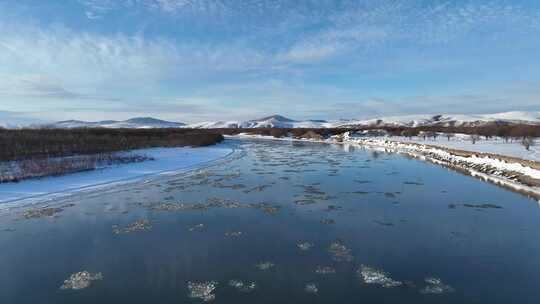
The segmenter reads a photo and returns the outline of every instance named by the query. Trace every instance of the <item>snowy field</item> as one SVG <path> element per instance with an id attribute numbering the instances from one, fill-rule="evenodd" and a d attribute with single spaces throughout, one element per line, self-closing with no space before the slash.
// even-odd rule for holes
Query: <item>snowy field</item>
<path id="1" fill-rule="evenodd" d="M 405 142 L 412 142 L 422 144 L 434 145 L 454 149 L 476 152 L 492 153 L 506 156 L 515 157 L 528 160 L 540 161 L 540 142 L 538 142 L 527 150 L 519 141 L 507 142 L 501 138 L 493 138 L 487 140 L 483 138 L 477 141 L 473 144 L 467 135 L 457 135 L 449 140 L 445 136 L 440 136 L 436 139 L 430 138 L 424 139 L 421 137 L 414 137 L 410 138 L 404 137 L 388 137 L 389 140 Z"/>
<path id="2" fill-rule="evenodd" d="M 91 171 L 75 173 L 62 176 L 22 181 L 18 183 L 12 183 L 0 184 L 0 205 L 24 199 L 64 194 L 84 189 L 137 180 L 147 177 L 162 174 L 180 173 L 201 167 L 211 162 L 222 159 L 231 154 L 233 150 L 230 146 L 222 144 L 206 147 L 157 148 L 133 150 L 138 154 L 154 158 L 154 160 L 137 163 L 119 165 Z"/>

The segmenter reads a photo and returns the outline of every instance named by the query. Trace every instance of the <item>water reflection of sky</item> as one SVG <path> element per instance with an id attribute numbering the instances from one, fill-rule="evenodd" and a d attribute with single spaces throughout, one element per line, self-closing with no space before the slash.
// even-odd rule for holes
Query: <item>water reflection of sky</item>
<path id="1" fill-rule="evenodd" d="M 52 218 L 22 219 L 19 212 L 0 218 L 0 293 L 4 303 L 196 303 L 202 299 L 189 298 L 188 282 L 219 282 L 214 292 L 216 303 L 311 303 L 368 302 L 405 303 L 532 303 L 540 295 L 536 286 L 540 276 L 540 245 L 536 233 L 540 227 L 538 204 L 519 195 L 443 168 L 400 156 L 329 145 L 263 141 L 239 141 L 247 152 L 244 157 L 185 177 L 176 177 L 107 192 L 68 199 L 57 204 L 75 203 Z M 82 290 L 59 290 L 63 282 L 72 274 L 84 270 L 103 273 L 103 279 Z M 152 230 L 120 234 L 113 234 L 113 226 L 126 227 L 140 219 L 148 219 Z M 180 203 L 205 205 L 207 210 L 158 211 L 161 203 Z M 402 282 L 388 289 L 382 284 L 365 284 L 360 265 L 367 266 L 380 282 Z M 230 280 L 256 282 L 253 292 L 242 292 L 229 285 Z M 344 245 L 352 260 L 334 258 L 335 250 L 328 250 L 335 242 Z M 454 290 L 440 294 L 426 293 L 446 284 Z M 334 267 L 335 273 L 319 274 L 314 271 L 322 267 Z M 305 241 L 314 245 L 307 250 L 301 250 L 298 245 Z M 266 262 L 273 263 L 274 267 L 260 269 L 255 265 Z M 428 284 L 430 278 L 441 279 L 441 285 Z M 503 208 L 482 208 L 486 202 Z M 243 232 L 239 235 L 225 236 L 226 232 Z M 241 208 L 231 207 L 233 202 L 240 204 Z M 320 223 L 330 218 L 334 223 Z"/>

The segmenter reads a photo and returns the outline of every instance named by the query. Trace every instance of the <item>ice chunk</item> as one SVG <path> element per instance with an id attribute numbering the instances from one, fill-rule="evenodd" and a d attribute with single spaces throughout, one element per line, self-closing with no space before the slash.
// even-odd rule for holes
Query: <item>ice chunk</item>
<path id="1" fill-rule="evenodd" d="M 275 265 L 275 264 L 271 262 L 266 261 L 264 262 L 260 262 L 255 265 L 259 270 L 267 270 L 274 267 Z"/>
<path id="2" fill-rule="evenodd" d="M 237 289 L 241 292 L 246 293 L 252 292 L 256 287 L 256 286 L 255 282 L 245 282 L 240 280 L 236 280 L 234 279 L 229 281 L 229 285 Z"/>
<path id="3" fill-rule="evenodd" d="M 403 283 L 399 281 L 394 280 L 390 278 L 388 273 L 365 265 L 361 265 L 361 267 L 358 271 L 358 273 L 362 279 L 366 284 L 375 284 L 380 285 L 385 288 L 389 288 L 401 286 Z"/>
<path id="4" fill-rule="evenodd" d="M 297 245 L 300 250 L 305 251 L 310 250 L 313 246 L 314 248 L 314 244 L 310 242 L 300 242 L 302 243 L 298 243 Z"/>
<path id="5" fill-rule="evenodd" d="M 83 271 L 72 274 L 67 280 L 65 280 L 63 284 L 60 288 L 62 290 L 66 290 L 70 289 L 75 290 L 85 289 L 91 285 L 92 281 L 101 280 L 103 279 L 103 275 L 100 273 L 91 273 L 87 271 Z"/>
<path id="6" fill-rule="evenodd" d="M 201 299 L 205 302 L 209 302 L 214 300 L 215 298 L 214 290 L 217 288 L 218 282 L 214 281 L 200 282 L 194 282 L 188 281 L 189 298 L 196 298 Z"/>
<path id="7" fill-rule="evenodd" d="M 311 293 L 317 293 L 318 291 L 318 287 L 313 283 L 308 283 L 310 284 L 306 284 L 305 288 L 306 292 Z"/>
<path id="8" fill-rule="evenodd" d="M 226 236 L 224 237 L 230 237 L 232 238 L 239 237 L 243 234 L 242 233 L 241 231 L 226 231 L 224 235 Z"/>
<path id="9" fill-rule="evenodd" d="M 337 262 L 351 262 L 354 258 L 352 255 L 352 250 L 347 247 L 343 244 L 342 244 L 340 240 L 335 240 L 330 246 L 328 250 L 333 256 L 332 259 Z"/>
<path id="10" fill-rule="evenodd" d="M 336 272 L 335 268 L 328 266 L 317 266 L 316 270 L 315 268 L 315 273 L 318 274 L 324 274 L 322 275 L 331 274 L 335 274 Z"/>
<path id="11" fill-rule="evenodd" d="M 65 210 L 63 209 L 65 208 L 74 206 L 74 204 L 66 204 L 66 205 L 59 207 L 42 207 L 34 208 L 26 210 L 21 214 L 22 218 L 27 219 L 34 219 L 48 217 L 52 217 L 57 216 L 57 214 Z"/>
<path id="12" fill-rule="evenodd" d="M 196 230 L 202 229 L 204 228 L 204 224 L 200 223 L 201 224 L 197 224 L 192 226 L 187 229 L 191 232 L 192 232 Z"/>
<path id="13" fill-rule="evenodd" d="M 450 286 L 443 283 L 441 279 L 437 278 L 429 277 L 431 278 L 426 278 L 425 281 L 428 285 L 423 289 L 420 292 L 424 294 L 440 294 L 449 292 L 453 292 L 454 289 Z"/>
<path id="14" fill-rule="evenodd" d="M 113 227 L 113 233 L 118 234 L 123 234 L 141 231 L 147 231 L 151 230 L 152 226 L 150 221 L 145 219 L 141 219 L 131 223 L 124 227 L 122 227 L 115 225 Z"/>

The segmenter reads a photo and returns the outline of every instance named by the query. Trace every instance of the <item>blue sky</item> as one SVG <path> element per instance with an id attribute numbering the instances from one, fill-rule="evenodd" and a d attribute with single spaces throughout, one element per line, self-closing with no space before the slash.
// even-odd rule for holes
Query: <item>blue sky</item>
<path id="1" fill-rule="evenodd" d="M 423 0 L 244 0 L 0 0 L 0 121 L 19 121 L 77 119 L 94 120 L 149 116 L 188 122 L 222 119 L 244 119 L 278 113 L 295 118 L 362 118 L 387 115 L 438 113 L 489 113 L 516 110 L 540 110 L 540 1 L 530 0 L 503 1 Z"/>

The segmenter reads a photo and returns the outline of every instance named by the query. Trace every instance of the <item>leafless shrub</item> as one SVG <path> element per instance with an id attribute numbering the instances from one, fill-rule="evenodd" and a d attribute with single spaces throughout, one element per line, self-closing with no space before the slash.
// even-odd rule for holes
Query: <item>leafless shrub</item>
<path id="1" fill-rule="evenodd" d="M 472 144 L 476 144 L 477 141 L 480 140 L 480 135 L 474 134 L 472 135 L 470 135 L 470 139 L 472 143 Z"/>
<path id="2" fill-rule="evenodd" d="M 528 152 L 530 149 L 530 147 L 535 145 L 535 142 L 533 138 L 527 136 L 522 139 L 521 143 L 525 148 Z"/>

